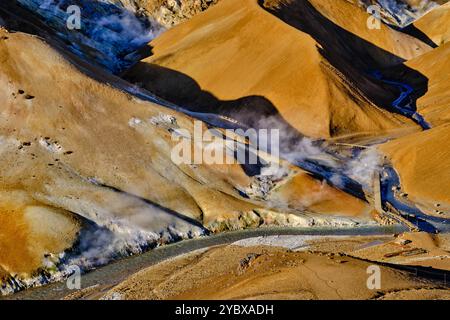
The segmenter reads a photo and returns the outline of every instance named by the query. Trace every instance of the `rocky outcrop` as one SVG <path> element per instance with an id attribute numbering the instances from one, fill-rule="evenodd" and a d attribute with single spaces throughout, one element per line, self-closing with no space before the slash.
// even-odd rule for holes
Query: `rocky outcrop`
<path id="1" fill-rule="evenodd" d="M 170 28 L 193 17 L 194 16 L 206 10 L 210 7 L 218 3 L 221 0 L 127 0 L 134 3 L 135 7 L 139 10 L 144 10 L 160 24 L 166 28 Z"/>

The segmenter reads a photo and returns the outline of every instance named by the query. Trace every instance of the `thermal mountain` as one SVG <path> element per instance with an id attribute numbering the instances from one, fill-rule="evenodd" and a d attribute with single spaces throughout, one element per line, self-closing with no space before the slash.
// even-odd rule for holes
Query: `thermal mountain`
<path id="1" fill-rule="evenodd" d="M 315 179 L 300 169 L 286 165 L 277 181 L 261 180 L 259 176 L 249 175 L 241 165 L 175 165 L 171 159 L 171 150 L 178 143 L 171 138 L 171 131 L 184 129 L 193 131 L 193 119 L 181 113 L 132 96 L 123 91 L 130 89 L 128 84 L 95 67 L 87 66 L 73 56 L 60 54 L 39 38 L 21 33 L 12 33 L 2 30 L 0 44 L 2 90 L 0 96 L 3 107 L 1 121 L 2 150 L 1 159 L 2 236 L 0 256 L 2 269 L 9 274 L 24 276 L 37 269 L 43 259 L 52 266 L 62 259 L 80 259 L 89 265 L 106 261 L 121 252 L 137 252 L 160 241 L 197 236 L 206 232 L 203 225 L 213 231 L 218 231 L 270 224 L 292 225 L 333 224 L 354 225 L 356 221 L 343 219 L 334 223 L 331 216 L 317 216 L 322 213 L 345 216 L 360 216 L 367 221 L 370 208 L 364 202 Z M 65 249 L 70 249 L 75 242 L 86 252 L 69 251 L 64 258 L 57 255 Z M 274 187 L 291 184 L 296 191 L 282 189 L 271 192 Z M 283 201 L 280 205 L 265 198 L 269 196 Z M 12 250 L 19 240 L 23 243 L 22 249 Z M 44 259 L 51 252 L 50 258 Z"/>
<path id="2" fill-rule="evenodd" d="M 229 0 L 219 4 L 191 20 L 168 31 L 150 43 L 153 54 L 126 73 L 125 77 L 170 101 L 189 107 L 195 111 L 219 113 L 236 118 L 250 125 L 262 125 L 274 118 L 293 134 L 299 133 L 312 137 L 326 138 L 341 135 L 368 133 L 373 134 L 394 129 L 413 127 L 412 120 L 391 111 L 390 104 L 398 94 L 369 75 L 371 71 L 387 69 L 399 64 L 405 77 L 421 80 L 420 74 L 403 65 L 402 61 L 410 59 L 431 50 L 429 46 L 410 36 L 393 30 L 383 25 L 381 30 L 372 31 L 366 28 L 367 15 L 364 10 L 346 1 L 289 1 L 288 3 Z"/>
<path id="3" fill-rule="evenodd" d="M 72 263 L 87 269 L 164 243 L 224 231 L 269 226 L 352 227 L 399 223 L 438 232 L 450 215 L 450 160 L 446 142 L 449 136 L 449 82 L 448 4 L 441 7 L 428 2 L 396 7 L 410 20 L 426 14 L 405 29 L 381 23 L 379 29 L 368 28 L 367 6 L 376 2 L 387 12 L 392 8 L 392 1 L 300 0 L 202 0 L 182 1 L 118 0 L 98 1 L 74 0 L 83 10 L 81 31 L 66 29 L 68 1 L 17 0 L 1 2 L 0 8 L 0 69 L 0 275 L 3 293 L 62 277 Z M 226 147 L 230 141 L 240 149 L 254 149 L 249 139 L 225 130 L 230 128 L 280 129 L 279 158 L 275 160 L 269 149 L 261 149 L 257 165 L 237 164 L 175 163 L 172 152 L 181 140 L 193 144 L 192 154 L 201 149 L 237 156 Z M 205 131 L 210 128 L 215 140 L 198 142 L 193 137 L 198 124 Z"/>

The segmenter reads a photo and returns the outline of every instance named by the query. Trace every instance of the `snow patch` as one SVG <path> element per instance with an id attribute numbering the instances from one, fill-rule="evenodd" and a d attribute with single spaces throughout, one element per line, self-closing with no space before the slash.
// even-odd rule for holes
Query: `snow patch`
<path id="1" fill-rule="evenodd" d="M 272 236 L 264 236 L 245 239 L 237 241 L 231 244 L 234 245 L 244 247 L 261 246 L 265 246 L 282 247 L 291 250 L 300 251 L 304 251 L 308 250 L 310 246 L 309 243 L 310 242 L 324 237 L 321 236 L 295 235 L 276 235 Z M 326 237 L 336 239 L 340 236 L 335 236 L 333 237 Z"/>

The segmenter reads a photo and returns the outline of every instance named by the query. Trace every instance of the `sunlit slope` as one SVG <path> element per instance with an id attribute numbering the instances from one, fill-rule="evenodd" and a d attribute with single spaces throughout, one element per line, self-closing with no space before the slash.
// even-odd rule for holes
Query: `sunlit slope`
<path id="1" fill-rule="evenodd" d="M 426 93 L 417 100 L 417 109 L 425 118 L 430 123 L 434 126 L 449 122 L 450 120 L 450 63 L 450 44 L 448 42 L 421 56 L 407 62 L 406 65 L 413 69 L 417 70 L 427 78 L 427 82 Z"/>
<path id="2" fill-rule="evenodd" d="M 308 0 L 319 12 L 339 26 L 351 33 L 381 49 L 393 54 L 395 56 L 385 56 L 387 59 L 383 62 L 387 65 L 399 62 L 395 57 L 406 60 L 413 58 L 430 50 L 430 47 L 421 41 L 389 27 L 383 23 L 380 24 L 380 29 L 373 28 L 375 20 L 371 19 L 367 12 L 362 8 L 356 0 Z M 378 61 L 382 61 L 383 56 L 377 55 L 377 49 L 367 46 L 359 50 L 365 50 Z M 279 0 L 268 0 L 265 2 L 284 2 Z M 348 43 L 349 46 L 354 46 L 355 44 Z M 297 1 L 289 1 L 294 3 Z M 303 0 L 297 2 L 305 1 Z"/>
<path id="3" fill-rule="evenodd" d="M 194 16 L 206 10 L 211 6 L 219 2 L 221 0 L 185 0 L 181 1 L 159 0 L 120 0 L 123 4 L 127 5 L 133 9 L 138 9 L 143 10 L 146 12 L 159 23 L 165 27 L 170 28 L 193 17 Z"/>
<path id="4" fill-rule="evenodd" d="M 388 155 L 400 176 L 403 189 L 413 201 L 417 203 L 429 214 L 440 216 L 448 215 L 450 211 L 450 193 L 449 188 L 450 166 L 448 142 L 450 135 L 450 99 L 449 95 L 450 89 L 450 46 L 447 42 L 429 52 L 407 62 L 408 66 L 418 71 L 427 78 L 427 84 L 426 93 L 417 100 L 417 109 L 433 127 L 430 131 L 409 135 L 397 140 L 391 141 L 379 148 Z"/>
<path id="5" fill-rule="evenodd" d="M 439 7 L 434 9 L 430 12 L 421 18 L 414 22 L 414 26 L 429 37 L 435 44 L 439 46 L 449 41 L 450 39 L 450 3 L 446 3 Z"/>
<path id="6" fill-rule="evenodd" d="M 24 192 L 13 190 L 8 191 L 3 189 L 0 195 L 0 283 L 6 275 L 27 274 L 40 268 L 47 259 L 51 261 L 53 257 L 48 254 L 57 254 L 72 247 L 80 228 L 80 224 L 77 218 L 65 211 L 54 207 L 47 206 L 32 198 Z"/>
<path id="7" fill-rule="evenodd" d="M 171 138 L 172 132 L 183 129 L 193 132 L 193 119 L 182 114 L 149 102 L 142 101 L 87 76 L 40 39 L 21 33 L 10 33 L 0 30 L 0 104 L 1 108 L 0 127 L 0 198 L 5 199 L 0 210 L 0 236 L 3 240 L 0 249 L 0 267 L 9 272 L 31 272 L 42 262 L 46 253 L 57 253 L 72 246 L 80 226 L 78 217 L 137 241 L 156 240 L 163 238 L 196 236 L 203 232 L 202 224 L 213 231 L 254 227 L 264 224 L 302 225 L 354 223 L 342 221 L 333 222 L 332 216 L 344 216 L 368 218 L 369 205 L 319 181 L 297 168 L 286 165 L 286 175 L 274 183 L 274 187 L 300 181 L 310 186 L 307 190 L 299 188 L 297 193 L 284 192 L 283 188 L 266 190 L 264 196 L 254 197 L 249 190 L 259 190 L 257 177 L 248 175 L 241 165 L 201 165 L 175 164 L 170 157 L 176 142 Z M 12 251 L 13 242 L 21 242 L 25 245 Z M 96 69 L 90 71 L 101 77 L 103 71 Z M 283 197 L 282 205 L 270 200 Z M 314 197 L 309 196 L 311 190 L 315 190 Z M 332 209 L 330 203 L 336 204 Z"/>
<path id="8" fill-rule="evenodd" d="M 354 259 L 346 255 L 322 252 L 313 249 L 309 251 L 284 249 L 279 247 L 259 246 L 240 246 L 239 242 L 234 245 L 217 247 L 168 260 L 137 272 L 102 294 L 104 300 L 118 295 L 125 300 L 144 299 L 187 299 L 248 300 L 271 299 L 287 300 L 342 299 L 374 299 L 378 293 L 367 288 L 367 270 L 374 262 Z M 420 282 L 418 278 L 384 266 L 380 266 L 384 281 L 387 296 L 422 299 L 437 296 L 428 283 Z M 322 240 L 335 243 L 337 250 L 345 251 L 336 238 Z M 357 243 L 361 239 L 353 238 L 346 243 Z M 448 296 L 448 290 L 442 290 L 441 294 Z M 368 247 L 373 248 L 375 240 Z M 339 287 L 338 291 L 329 288 Z M 426 285 L 426 289 L 417 289 Z M 78 298 L 84 294 L 79 292 Z"/>
<path id="9" fill-rule="evenodd" d="M 373 133 L 411 125 L 409 120 L 385 110 L 397 98 L 398 92 L 377 82 L 366 74 L 371 70 L 392 66 L 431 50 L 426 44 L 407 35 L 382 26 L 382 30 L 367 30 L 367 15 L 360 7 L 344 1 L 285 1 L 287 7 L 272 2 L 263 4 L 255 0 L 225 0 L 202 14 L 168 31 L 150 43 L 154 54 L 135 66 L 126 76 L 133 81 L 170 100 L 198 111 L 226 114 L 255 126 L 266 124 L 265 118 L 285 122 L 301 133 L 315 137 L 327 137 L 364 131 Z"/>
<path id="10" fill-rule="evenodd" d="M 434 128 L 425 132 L 408 135 L 400 139 L 389 142 L 379 148 L 388 155 L 400 176 L 403 191 L 407 193 L 409 198 L 415 202 L 429 214 L 440 216 L 448 215 L 450 211 L 450 191 L 448 187 L 450 183 L 450 152 L 448 146 L 448 140 L 450 136 L 450 99 L 449 95 L 450 87 L 450 62 L 449 58 L 450 52 L 450 46 L 447 42 L 429 52 L 407 62 L 409 67 L 418 71 L 427 78 L 427 86 L 425 94 L 417 100 L 417 109 Z"/>

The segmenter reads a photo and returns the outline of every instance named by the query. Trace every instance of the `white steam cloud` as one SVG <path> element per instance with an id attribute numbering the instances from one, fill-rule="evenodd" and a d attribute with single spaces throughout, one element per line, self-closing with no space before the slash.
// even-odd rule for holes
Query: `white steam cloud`
<path id="1" fill-rule="evenodd" d="M 96 28 L 94 29 L 93 34 L 98 34 L 102 40 L 111 43 L 129 42 L 127 43 L 132 47 L 138 47 L 147 43 L 165 31 L 163 27 L 155 22 L 149 21 L 150 25 L 149 27 L 145 27 L 140 20 L 137 19 L 135 15 L 128 11 L 124 11 L 119 15 L 113 15 L 105 16 L 99 19 L 96 24 Z M 109 30 L 112 28 L 115 32 L 105 32 L 105 30 Z"/>
<path id="2" fill-rule="evenodd" d="M 375 148 L 370 148 L 361 152 L 358 157 L 348 162 L 346 167 L 345 174 L 349 177 L 360 183 L 364 187 L 368 190 L 371 190 L 373 182 L 374 174 L 380 171 L 382 167 L 381 159 L 380 155 Z"/>

